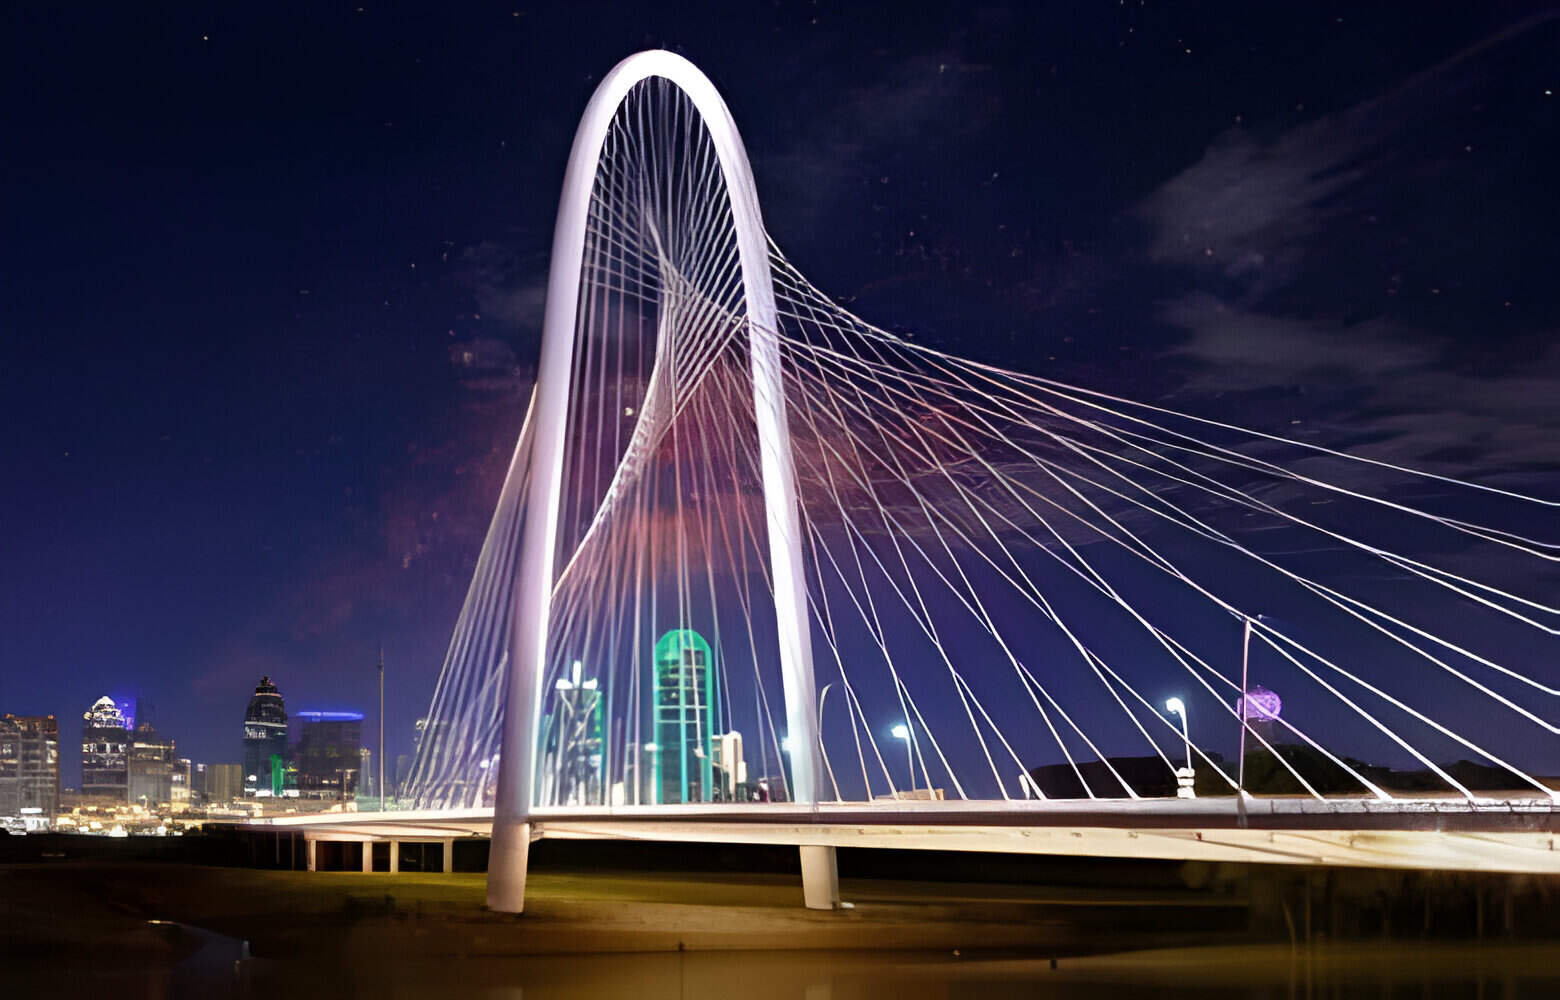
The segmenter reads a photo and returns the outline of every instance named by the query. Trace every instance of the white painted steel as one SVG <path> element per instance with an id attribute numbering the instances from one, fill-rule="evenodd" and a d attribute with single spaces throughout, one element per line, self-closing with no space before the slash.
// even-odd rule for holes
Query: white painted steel
<path id="1" fill-rule="evenodd" d="M 1222 861 L 1432 870 L 1560 874 L 1560 834 L 1552 802 L 1537 796 L 1470 802 L 1457 796 L 1380 803 L 1374 800 L 1249 799 L 1248 826 L 1241 826 L 1234 798 L 1186 800 L 1030 800 L 1015 804 L 893 801 L 890 808 L 827 803 L 815 811 L 789 805 L 648 807 L 538 812 L 525 838 L 600 839 L 800 846 L 805 872 L 810 850 L 831 852 L 839 847 L 977 851 L 1068 856 Z M 250 824 L 254 829 L 300 828 L 308 840 L 373 840 L 486 835 L 492 827 L 489 810 L 278 817 Z M 834 880 L 833 865 L 823 875 Z"/>
<path id="2" fill-rule="evenodd" d="M 610 70 L 593 95 L 578 126 L 567 166 L 554 235 L 535 399 L 531 473 L 516 576 L 514 618 L 488 892 L 488 907 L 501 912 L 523 912 L 529 835 L 527 821 L 533 810 L 534 757 L 546 653 L 578 299 L 591 194 L 606 133 L 621 103 L 633 87 L 650 78 L 663 78 L 680 89 L 698 111 L 714 145 L 728 193 L 742 271 L 787 723 L 797 753 L 792 754 L 792 797 L 801 804 L 817 804 L 818 736 L 814 715 L 815 690 L 801 556 L 801 540 L 785 406 L 770 259 L 750 165 L 734 121 L 714 85 L 691 63 L 673 53 L 655 50 L 632 55 Z M 807 894 L 812 905 L 827 889 Z"/>
<path id="3" fill-rule="evenodd" d="M 833 844 L 799 844 L 800 866 L 803 885 L 804 907 L 812 909 L 835 909 L 840 907 L 840 897 L 836 848 Z"/>

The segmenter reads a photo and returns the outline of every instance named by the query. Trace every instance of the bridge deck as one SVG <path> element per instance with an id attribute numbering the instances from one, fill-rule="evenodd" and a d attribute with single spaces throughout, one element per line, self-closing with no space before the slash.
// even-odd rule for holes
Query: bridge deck
<path id="1" fill-rule="evenodd" d="M 1471 801 L 1458 797 L 1381 800 L 1355 799 L 1248 798 L 1242 811 L 1233 799 L 1163 800 L 1055 800 L 1012 802 L 919 802 L 729 805 L 543 809 L 532 814 L 534 837 L 978 851 L 1059 855 L 1509 872 L 1560 873 L 1560 811 L 1548 796 L 1516 796 Z M 469 810 L 323 814 L 276 817 L 251 823 L 252 829 L 298 829 L 310 840 L 402 840 L 490 836 L 492 809 Z"/>

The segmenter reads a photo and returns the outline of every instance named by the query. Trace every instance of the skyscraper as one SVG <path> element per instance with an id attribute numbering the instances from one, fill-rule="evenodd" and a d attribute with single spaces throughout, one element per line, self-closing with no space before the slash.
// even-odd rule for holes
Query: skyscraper
<path id="1" fill-rule="evenodd" d="M 186 806 L 192 803 L 192 761 L 187 758 L 176 758 L 172 773 L 172 785 L 170 802 L 176 805 Z"/>
<path id="2" fill-rule="evenodd" d="M 248 704 L 244 722 L 243 749 L 244 791 L 246 795 L 272 796 L 282 794 L 282 775 L 288 751 L 287 723 L 288 718 L 282 697 L 269 676 L 263 676 Z"/>
<path id="3" fill-rule="evenodd" d="M 198 763 L 193 766 L 191 777 L 191 790 L 192 800 L 201 805 L 226 805 L 242 796 L 244 783 L 243 767 L 238 764 L 210 764 Z"/>
<path id="4" fill-rule="evenodd" d="M 127 783 L 128 799 L 132 804 L 140 803 L 152 808 L 172 802 L 173 796 L 173 780 L 176 767 L 175 745 L 172 740 L 161 737 L 150 722 L 144 721 L 138 724 L 131 735 L 127 756 L 128 779 Z"/>
<path id="5" fill-rule="evenodd" d="M 714 742 L 714 761 L 716 776 L 717 798 L 726 801 L 736 801 L 746 790 L 748 779 L 741 732 L 732 731 L 718 735 Z"/>
<path id="6" fill-rule="evenodd" d="M 362 745 L 362 712 L 298 712 L 301 724 L 296 754 L 298 793 L 303 798 L 346 800 L 354 797 L 359 791 L 360 772 L 363 766 Z"/>
<path id="7" fill-rule="evenodd" d="M 694 630 L 678 629 L 666 632 L 655 644 L 652 657 L 654 676 L 654 784 L 659 804 L 710 801 L 715 791 L 711 734 L 721 727 L 714 656 L 706 640 Z"/>
<path id="8" fill-rule="evenodd" d="M 54 716 L 35 717 L 7 715 L 0 717 L 0 816 L 19 816 L 28 810 L 36 809 L 51 825 L 59 810 L 58 726 Z"/>
<path id="9" fill-rule="evenodd" d="M 106 798 L 122 802 L 128 801 L 128 779 L 127 752 L 130 736 L 123 713 L 111 697 L 103 696 L 84 715 L 82 742 L 82 796 Z"/>
<path id="10" fill-rule="evenodd" d="M 0 819 L 19 816 L 19 805 L 20 789 L 19 782 L 21 750 L 21 733 L 9 714 L 0 719 Z"/>

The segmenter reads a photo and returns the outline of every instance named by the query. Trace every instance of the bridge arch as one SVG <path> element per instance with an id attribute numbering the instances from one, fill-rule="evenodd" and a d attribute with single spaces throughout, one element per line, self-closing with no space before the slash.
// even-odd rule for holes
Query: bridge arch
<path id="1" fill-rule="evenodd" d="M 634 87 L 655 77 L 669 82 L 693 105 L 715 150 L 730 209 L 739 260 L 753 386 L 787 728 L 793 741 L 791 790 L 794 801 L 816 807 L 819 764 L 816 699 L 794 471 L 785 403 L 769 250 L 749 160 L 730 111 L 711 81 L 687 59 L 666 50 L 649 50 L 625 58 L 605 76 L 593 94 L 577 128 L 565 175 L 553 238 L 536 388 L 531 415 L 530 476 L 524 499 L 526 514 L 516 565 L 502 745 L 488 884 L 488 906 L 497 911 L 522 912 L 535 785 L 536 736 L 539 729 L 558 532 L 565 445 L 587 229 L 604 144 L 614 118 Z M 839 900 L 832 847 L 802 847 L 804 891 L 808 907 L 832 908 Z"/>

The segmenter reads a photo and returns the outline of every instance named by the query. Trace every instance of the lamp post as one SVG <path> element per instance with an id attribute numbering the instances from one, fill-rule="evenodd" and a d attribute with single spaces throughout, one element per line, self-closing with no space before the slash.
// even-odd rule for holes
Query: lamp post
<path id="1" fill-rule="evenodd" d="M 795 772 L 789 769 L 795 746 L 795 740 L 788 734 L 780 736 L 778 745 L 780 754 L 779 763 L 781 771 L 782 788 L 789 797 L 792 778 Z"/>
<path id="2" fill-rule="evenodd" d="M 1241 690 L 1238 714 L 1241 727 L 1239 743 L 1237 800 L 1244 809 L 1244 773 L 1246 750 L 1246 737 L 1249 724 L 1248 717 L 1248 684 L 1249 648 L 1252 631 L 1252 617 L 1246 614 L 1243 624 Z"/>
<path id="3" fill-rule="evenodd" d="M 914 776 L 914 761 L 910 731 L 907 725 L 902 723 L 894 725 L 890 731 L 890 735 L 905 742 L 907 753 L 907 762 L 909 778 L 909 792 L 914 793 L 915 789 Z"/>
<path id="4" fill-rule="evenodd" d="M 384 653 L 382 642 L 380 648 L 378 666 L 379 710 L 378 781 L 376 790 L 378 794 L 379 802 L 378 806 L 380 812 L 385 811 L 386 796 L 384 781 L 385 726 L 384 707 Z"/>
<path id="5" fill-rule="evenodd" d="M 656 742 L 644 743 L 644 749 L 650 756 L 650 767 L 651 775 L 650 788 L 652 805 L 660 804 L 660 784 L 659 756 L 660 747 Z"/>
<path id="6" fill-rule="evenodd" d="M 1178 697 L 1171 697 L 1165 704 L 1167 711 L 1179 717 L 1182 730 L 1185 752 L 1185 767 L 1177 772 L 1177 798 L 1195 798 L 1195 791 L 1193 785 L 1195 774 L 1192 764 L 1189 730 L 1185 703 Z"/>
<path id="7" fill-rule="evenodd" d="M 829 682 L 821 689 L 818 700 L 818 719 L 817 730 L 819 738 L 819 748 L 834 794 L 835 800 L 840 801 L 841 797 L 832 767 L 828 757 L 826 745 L 823 735 L 823 708 L 827 694 L 834 682 Z"/>
<path id="8" fill-rule="evenodd" d="M 573 660 L 569 677 L 558 679 L 555 683 L 560 716 L 567 716 L 559 724 L 555 752 L 553 797 L 555 804 L 578 804 L 577 798 L 581 794 L 590 797 L 588 774 L 592 735 L 590 729 L 590 714 L 596 710 L 598 678 L 583 679 L 581 660 Z"/>

